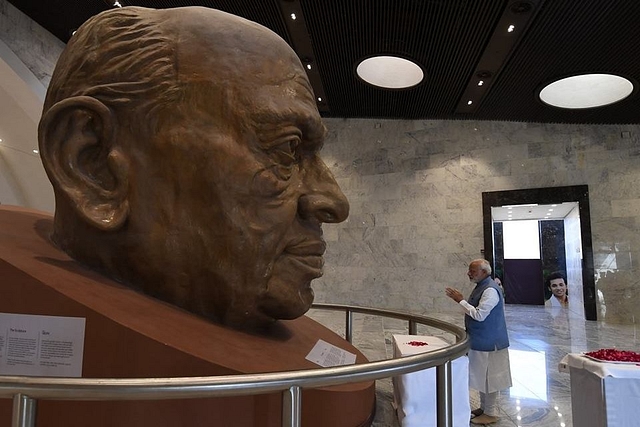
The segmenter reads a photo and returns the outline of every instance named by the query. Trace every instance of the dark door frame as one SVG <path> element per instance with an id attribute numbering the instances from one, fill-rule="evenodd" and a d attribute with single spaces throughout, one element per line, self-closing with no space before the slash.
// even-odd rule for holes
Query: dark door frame
<path id="1" fill-rule="evenodd" d="M 555 187 L 486 192 L 482 192 L 483 211 L 484 257 L 493 265 L 494 256 L 493 235 L 491 208 L 508 205 L 529 204 L 559 204 L 565 202 L 578 202 L 582 247 L 582 271 L 584 310 L 586 320 L 597 320 L 595 278 L 590 221 L 589 194 L 587 185 Z"/>

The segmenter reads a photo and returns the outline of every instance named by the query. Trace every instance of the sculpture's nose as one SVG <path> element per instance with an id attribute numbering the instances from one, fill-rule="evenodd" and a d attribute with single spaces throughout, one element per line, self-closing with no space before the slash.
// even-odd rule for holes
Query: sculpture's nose
<path id="1" fill-rule="evenodd" d="M 314 157 L 305 173 L 304 186 L 305 184 L 305 190 L 299 200 L 298 213 L 303 218 L 314 218 L 323 223 L 338 223 L 343 221 L 348 217 L 349 211 L 349 203 L 329 169 L 320 158 Z"/>

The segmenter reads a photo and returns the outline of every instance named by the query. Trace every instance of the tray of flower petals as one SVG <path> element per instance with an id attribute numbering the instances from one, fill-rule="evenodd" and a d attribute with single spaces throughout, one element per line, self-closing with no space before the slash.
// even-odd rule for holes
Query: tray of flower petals
<path id="1" fill-rule="evenodd" d="M 588 358 L 599 362 L 623 364 L 629 364 L 640 365 L 640 353 L 632 351 L 614 349 L 612 348 L 608 348 L 584 353 L 584 356 Z"/>
<path id="2" fill-rule="evenodd" d="M 422 341 L 417 341 L 413 340 L 415 341 L 410 341 L 406 343 L 408 345 L 417 347 L 424 346 L 430 345 L 426 342 Z"/>

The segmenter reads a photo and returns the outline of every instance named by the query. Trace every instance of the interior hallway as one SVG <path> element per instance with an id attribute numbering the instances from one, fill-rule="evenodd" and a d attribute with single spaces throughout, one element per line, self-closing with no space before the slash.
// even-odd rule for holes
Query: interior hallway
<path id="1" fill-rule="evenodd" d="M 557 309 L 525 305 L 506 305 L 506 314 L 511 346 L 510 353 L 513 387 L 500 395 L 501 416 L 499 421 L 491 426 L 500 427 L 532 426 L 539 427 L 572 427 L 570 378 L 568 373 L 559 373 L 558 364 L 567 353 L 581 352 L 613 347 L 636 351 L 640 349 L 640 340 L 637 335 L 638 328 L 634 325 L 621 325 L 585 320 L 575 313 L 566 309 Z M 366 315 L 354 314 L 353 342 L 371 361 L 393 357 L 392 334 L 407 334 L 406 322 Z M 373 427 L 399 427 L 392 405 L 393 396 L 391 379 L 377 381 L 377 411 Z M 311 316 L 340 334 L 344 334 L 344 313 L 311 310 Z M 462 327 L 463 315 L 437 314 L 438 318 Z M 419 327 L 419 335 L 440 335 L 440 333 L 425 327 Z M 477 396 L 471 392 L 472 409 L 477 407 Z"/>

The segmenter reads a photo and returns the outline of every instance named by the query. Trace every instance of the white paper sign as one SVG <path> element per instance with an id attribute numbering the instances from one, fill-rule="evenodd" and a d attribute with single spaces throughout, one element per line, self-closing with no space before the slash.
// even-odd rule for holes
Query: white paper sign
<path id="1" fill-rule="evenodd" d="M 310 352 L 305 358 L 305 359 L 324 367 L 347 365 L 354 364 L 356 360 L 356 355 L 319 339 Z"/>
<path id="2" fill-rule="evenodd" d="M 84 345 L 85 319 L 81 318 L 0 313 L 0 375 L 50 376 L 55 377 L 81 377 Z"/>

